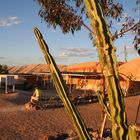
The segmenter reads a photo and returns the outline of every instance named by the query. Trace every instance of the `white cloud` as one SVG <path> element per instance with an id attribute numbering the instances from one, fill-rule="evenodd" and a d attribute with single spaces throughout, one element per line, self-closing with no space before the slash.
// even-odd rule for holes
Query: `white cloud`
<path id="1" fill-rule="evenodd" d="M 56 57 L 62 58 L 77 57 L 88 57 L 93 56 L 95 52 L 94 51 L 93 49 L 78 48 L 62 48 L 60 49 L 64 51 L 60 51 L 62 52 Z"/>
<path id="2" fill-rule="evenodd" d="M 97 53 L 96 48 L 79 48 L 69 47 L 67 48 L 59 48 L 61 49 L 57 51 L 57 55 L 53 56 L 57 64 L 63 64 L 67 65 L 77 63 L 85 62 L 94 61 L 98 61 L 97 58 Z"/>
<path id="3" fill-rule="evenodd" d="M 9 16 L 11 17 L 4 18 L 0 18 L 0 27 L 8 27 L 13 25 L 17 25 L 17 24 L 21 23 L 21 21 L 18 17 L 14 16 Z"/>
<path id="4" fill-rule="evenodd" d="M 137 52 L 134 47 L 129 46 L 127 49 L 127 52 L 133 54 L 137 54 Z"/>
<path id="5" fill-rule="evenodd" d="M 0 59 L 4 59 L 6 58 L 1 56 Z"/>
<path id="6" fill-rule="evenodd" d="M 11 20 L 16 20 L 18 18 L 16 16 L 12 16 L 7 19 Z"/>

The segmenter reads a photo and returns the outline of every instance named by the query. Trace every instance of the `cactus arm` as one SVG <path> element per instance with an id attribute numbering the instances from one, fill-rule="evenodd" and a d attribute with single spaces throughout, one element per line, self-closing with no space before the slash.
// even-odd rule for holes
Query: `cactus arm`
<path id="1" fill-rule="evenodd" d="M 136 132 L 134 127 L 130 125 L 129 128 L 129 133 L 128 134 L 129 140 L 136 140 Z"/>
<path id="2" fill-rule="evenodd" d="M 112 134 L 114 139 L 116 140 L 120 140 L 124 139 L 127 140 L 128 138 L 128 128 L 126 115 L 124 107 L 124 103 L 122 94 L 120 86 L 118 77 L 118 73 L 116 65 L 117 62 L 115 52 L 115 48 L 112 43 L 111 36 L 106 24 L 101 8 L 99 4 L 98 0 L 84 0 L 85 5 L 91 22 L 92 29 L 94 30 L 94 34 L 96 37 L 96 43 L 98 51 L 99 59 L 102 65 L 103 69 L 103 73 L 105 77 L 106 87 L 108 95 L 109 100 L 111 117 L 112 121 Z"/>
<path id="3" fill-rule="evenodd" d="M 102 95 L 98 92 L 97 93 L 98 99 L 100 104 L 102 105 L 103 109 L 106 114 L 108 119 L 111 120 L 111 115 L 109 110 L 107 106 L 103 100 L 103 99 Z"/>
<path id="4" fill-rule="evenodd" d="M 64 106 L 66 109 L 70 117 L 75 128 L 80 139 L 81 140 L 91 140 L 91 139 L 90 135 L 89 135 L 83 120 L 82 119 L 78 111 L 75 106 L 71 101 L 69 97 L 68 90 L 64 82 L 61 74 L 53 58 L 49 52 L 48 46 L 47 45 L 43 39 L 43 38 L 40 32 L 37 28 L 34 28 L 34 33 L 36 37 L 42 51 L 45 57 L 46 61 L 47 62 L 50 69 L 51 74 L 56 88 L 58 94 L 64 104 Z"/>

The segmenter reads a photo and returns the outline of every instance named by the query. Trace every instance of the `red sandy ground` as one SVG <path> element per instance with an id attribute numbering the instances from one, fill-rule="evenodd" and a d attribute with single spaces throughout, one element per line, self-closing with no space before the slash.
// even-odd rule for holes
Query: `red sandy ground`
<path id="1" fill-rule="evenodd" d="M 26 94 L 20 92 L 18 93 L 14 93 L 8 94 L 0 93 L 0 140 L 47 140 L 49 136 L 53 136 L 55 137 L 60 136 L 63 134 L 75 134 L 75 130 L 67 113 L 64 108 L 51 109 L 40 111 L 42 110 L 34 111 L 29 111 L 25 110 L 24 104 L 28 102 L 30 99 L 30 95 L 26 93 Z M 92 104 L 83 105 L 79 105 L 77 106 L 80 113 L 84 120 L 87 127 L 88 128 L 97 129 L 100 127 L 101 121 L 101 108 L 99 104 L 100 103 L 90 103 Z M 130 124 L 134 123 L 136 115 L 137 106 L 140 99 L 140 95 L 138 96 L 129 97 L 125 98 L 125 105 L 129 124 Z M 108 122 L 107 121 L 106 127 L 110 127 L 110 123 Z M 62 140 L 62 138 L 58 137 L 60 138 L 55 138 Z"/>

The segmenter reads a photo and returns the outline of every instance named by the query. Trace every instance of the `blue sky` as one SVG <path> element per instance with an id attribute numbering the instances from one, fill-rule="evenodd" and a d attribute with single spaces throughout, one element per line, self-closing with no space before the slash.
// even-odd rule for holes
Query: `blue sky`
<path id="1" fill-rule="evenodd" d="M 42 34 L 49 47 L 51 53 L 55 59 L 58 64 L 66 64 L 66 65 L 85 62 L 94 61 L 98 61 L 98 55 L 96 51 L 96 47 L 93 47 L 91 40 L 89 38 L 88 31 L 82 28 L 82 30 L 74 34 L 74 36 L 70 33 L 64 35 L 59 28 L 55 30 L 47 28 L 46 23 L 42 22 L 38 15 L 38 12 L 40 8 L 38 4 L 32 0 L 0 0 L 0 64 L 13 65 L 19 65 L 45 63 L 45 61 L 37 42 L 34 35 L 33 30 L 34 26 L 38 27 Z M 133 39 L 132 34 L 128 34 L 128 35 L 115 41 L 114 43 L 117 49 L 117 56 L 118 60 L 124 61 L 123 46 L 126 45 L 128 50 L 128 60 L 138 57 L 137 52 L 133 49 L 132 44 Z M 126 9 L 125 14 L 129 13 L 134 16 L 138 19 L 140 17 L 139 13 L 134 13 L 130 10 L 135 7 L 135 1 L 127 0 L 123 1 L 119 0 L 120 2 L 125 4 Z"/>

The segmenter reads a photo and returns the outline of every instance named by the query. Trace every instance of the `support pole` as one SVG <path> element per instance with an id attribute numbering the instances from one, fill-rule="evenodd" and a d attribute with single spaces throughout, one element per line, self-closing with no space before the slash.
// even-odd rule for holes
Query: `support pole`
<path id="1" fill-rule="evenodd" d="M 86 84 L 87 86 L 86 79 L 86 75 L 84 79 L 85 80 L 84 84 L 85 82 L 84 94 L 86 94 Z"/>
<path id="2" fill-rule="evenodd" d="M 8 86 L 7 88 L 8 83 L 6 82 L 8 82 L 7 77 L 6 75 L 5 81 L 6 79 L 5 84 L 5 92 L 7 95 L 8 91 Z"/>
<path id="3" fill-rule="evenodd" d="M 15 91 L 15 84 L 13 84 L 13 94 Z"/>
<path id="4" fill-rule="evenodd" d="M 72 88 L 71 83 L 72 85 L 71 75 L 70 78 L 70 95 L 72 92 Z"/>

